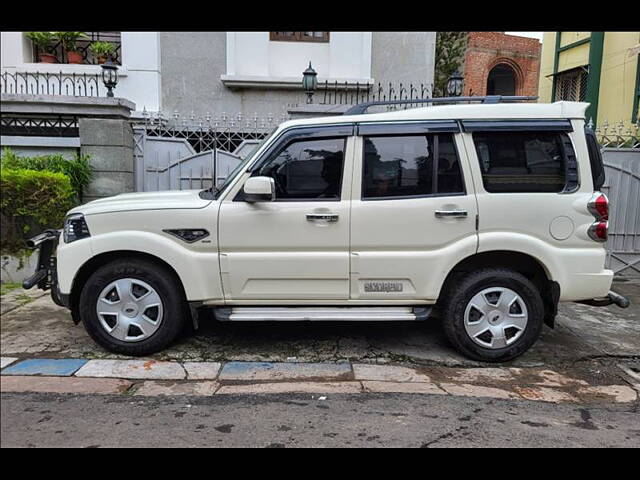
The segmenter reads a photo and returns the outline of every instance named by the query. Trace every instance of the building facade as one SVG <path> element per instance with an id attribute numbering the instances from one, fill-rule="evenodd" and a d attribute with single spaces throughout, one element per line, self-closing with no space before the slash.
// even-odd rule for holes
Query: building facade
<path id="1" fill-rule="evenodd" d="M 467 39 L 467 45 L 464 62 L 464 74 L 465 80 L 464 95 L 522 95 L 533 96 L 537 95 L 541 45 L 537 39 L 505 34 L 501 32 L 469 32 Z"/>
<path id="2" fill-rule="evenodd" d="M 609 125 L 621 125 L 626 129 L 638 124 L 638 107 L 640 95 L 640 32 L 544 32 L 541 67 L 539 82 L 540 101 L 547 102 L 561 100 L 585 101 L 591 103 L 586 115 L 596 126 Z"/>
<path id="3" fill-rule="evenodd" d="M 302 74 L 310 62 L 318 75 L 319 88 L 325 85 L 337 85 L 343 90 L 372 89 L 375 84 L 399 83 L 432 85 L 434 72 L 435 32 L 86 32 L 90 38 L 106 39 L 116 45 L 116 61 L 119 65 L 119 80 L 115 90 L 115 95 L 134 102 L 138 112 L 177 111 L 185 115 L 204 116 L 209 112 L 279 117 L 289 106 L 306 103 L 301 84 Z M 95 77 L 101 75 L 101 68 L 88 50 L 88 39 L 79 43 L 85 54 L 85 64 L 68 64 L 63 52 L 57 51 L 58 64 L 37 63 L 37 51 L 23 32 L 2 32 L 2 72 L 25 74 L 36 73 L 62 76 L 76 80 L 84 76 Z M 97 82 L 100 96 L 105 93 L 101 82 Z"/>

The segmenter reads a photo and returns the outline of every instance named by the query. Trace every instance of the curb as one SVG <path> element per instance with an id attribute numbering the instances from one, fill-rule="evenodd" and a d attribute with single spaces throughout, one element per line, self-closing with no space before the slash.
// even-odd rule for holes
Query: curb
<path id="1" fill-rule="evenodd" d="M 14 392 L 133 395 L 138 396 L 205 396 L 231 394 L 265 394 L 280 393 L 329 394 L 407 393 L 429 395 L 445 395 L 565 403 L 629 403 L 638 401 L 638 392 L 626 384 L 591 385 L 585 380 L 544 368 L 498 368 L 408 367 L 376 364 L 265 362 L 174 362 L 151 360 L 21 359 L 11 357 L 1 357 L 0 392 Z"/>

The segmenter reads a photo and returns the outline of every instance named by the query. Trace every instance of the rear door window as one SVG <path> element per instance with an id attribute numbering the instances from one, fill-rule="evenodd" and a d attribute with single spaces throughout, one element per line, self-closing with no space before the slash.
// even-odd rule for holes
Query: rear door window
<path id="1" fill-rule="evenodd" d="M 369 136 L 363 138 L 363 160 L 362 199 L 367 200 L 398 198 L 408 198 L 437 195 L 461 194 L 465 192 L 460 164 L 453 140 L 453 135 L 449 133 L 415 135 Z"/>

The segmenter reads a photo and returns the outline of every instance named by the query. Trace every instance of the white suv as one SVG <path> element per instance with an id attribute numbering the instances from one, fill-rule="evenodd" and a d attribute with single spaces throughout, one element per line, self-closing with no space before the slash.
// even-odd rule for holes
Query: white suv
<path id="1" fill-rule="evenodd" d="M 54 301 L 71 309 L 74 322 L 82 322 L 94 341 L 117 354 L 145 355 L 167 347 L 190 320 L 197 327 L 199 310 L 210 307 L 220 321 L 305 320 L 426 320 L 438 311 L 449 341 L 468 358 L 486 361 L 507 361 L 525 352 L 537 340 L 545 323 L 553 327 L 558 301 L 581 301 L 594 305 L 628 305 L 627 299 L 610 291 L 613 273 L 604 268 L 608 212 L 608 198 L 598 191 L 605 181 L 602 161 L 594 134 L 584 127 L 586 103 L 560 102 L 545 104 L 502 102 L 494 97 L 472 98 L 483 103 L 420 107 L 375 114 L 362 113 L 369 104 L 342 116 L 291 121 L 281 124 L 217 189 L 126 194 L 87 203 L 69 211 L 60 240 L 58 231 L 48 231 L 28 242 L 33 247 L 40 246 L 40 268 L 23 286 L 51 287 Z"/>

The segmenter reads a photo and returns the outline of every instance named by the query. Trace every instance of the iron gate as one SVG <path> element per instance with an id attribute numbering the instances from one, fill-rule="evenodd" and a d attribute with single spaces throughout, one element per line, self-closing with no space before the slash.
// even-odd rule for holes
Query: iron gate
<path id="1" fill-rule="evenodd" d="M 245 120 L 242 115 L 230 116 L 223 113 L 218 117 L 207 115 L 204 119 L 192 117 L 185 118 L 176 113 L 169 119 L 161 113 L 149 115 L 144 112 L 143 118 L 133 123 L 134 138 L 135 186 L 137 191 L 175 190 L 208 188 L 213 184 L 219 185 L 240 161 L 253 151 L 262 139 L 268 135 L 280 122 L 288 119 L 284 114 L 278 120 L 273 116 L 261 119 L 256 116 Z"/>
<path id="2" fill-rule="evenodd" d="M 610 216 L 607 246 L 607 267 L 613 270 L 617 275 L 634 276 L 640 276 L 640 150 L 629 148 L 604 148 L 603 155 L 606 174 L 606 180 L 603 190 L 610 200 Z"/>

